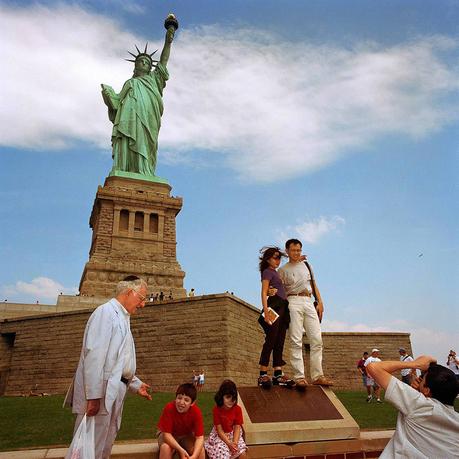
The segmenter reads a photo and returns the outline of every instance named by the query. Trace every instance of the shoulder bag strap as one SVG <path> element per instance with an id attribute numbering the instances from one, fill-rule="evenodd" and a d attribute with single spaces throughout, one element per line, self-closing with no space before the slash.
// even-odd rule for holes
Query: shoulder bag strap
<path id="1" fill-rule="evenodd" d="M 314 297 L 317 301 L 316 287 L 315 283 L 315 279 L 311 267 L 307 261 L 305 259 L 304 263 L 308 269 L 310 273 L 311 278 L 311 282 L 312 292 L 314 296 Z"/>

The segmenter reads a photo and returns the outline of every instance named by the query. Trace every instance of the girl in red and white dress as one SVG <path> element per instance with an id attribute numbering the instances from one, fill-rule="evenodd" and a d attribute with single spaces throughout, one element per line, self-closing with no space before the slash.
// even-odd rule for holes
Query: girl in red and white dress
<path id="1" fill-rule="evenodd" d="M 247 458 L 247 447 L 243 439 L 242 434 L 243 417 L 241 407 L 237 404 L 238 398 L 236 384 L 230 380 L 224 380 L 214 398 L 216 405 L 213 410 L 213 414 L 214 426 L 205 444 L 205 449 L 210 459 L 233 459 L 238 458 L 243 459 Z"/>

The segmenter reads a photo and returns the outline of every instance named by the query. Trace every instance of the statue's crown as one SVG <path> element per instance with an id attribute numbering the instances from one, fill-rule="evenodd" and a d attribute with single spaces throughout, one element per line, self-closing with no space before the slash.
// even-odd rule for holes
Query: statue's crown
<path id="1" fill-rule="evenodd" d="M 134 62 L 141 57 L 147 57 L 151 62 L 152 66 L 155 66 L 158 61 L 153 59 L 152 56 L 159 50 L 155 50 L 152 54 L 148 53 L 148 41 L 145 46 L 145 48 L 143 52 L 141 52 L 137 46 L 136 44 L 135 47 L 137 51 L 137 55 L 132 53 L 128 51 L 129 54 L 135 58 L 133 59 L 125 59 L 125 60 L 136 63 Z"/>

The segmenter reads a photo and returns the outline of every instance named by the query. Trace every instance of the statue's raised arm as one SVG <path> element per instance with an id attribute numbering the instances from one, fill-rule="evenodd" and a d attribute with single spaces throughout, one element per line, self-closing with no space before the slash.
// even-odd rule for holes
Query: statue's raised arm
<path id="1" fill-rule="evenodd" d="M 154 52 L 148 53 L 148 43 L 142 53 L 136 45 L 137 54 L 129 52 L 134 59 L 126 59 L 134 63 L 134 76 L 125 82 L 119 95 L 109 85 L 102 85 L 102 94 L 104 102 L 108 108 L 109 119 L 113 122 L 112 144 L 113 167 L 110 175 L 115 175 L 157 181 L 155 174 L 158 144 L 158 137 L 163 109 L 162 94 L 169 76 L 167 66 L 170 55 L 171 45 L 178 26 L 177 20 L 173 14 L 169 14 L 164 23 L 166 29 L 165 42 L 159 61 L 153 59 Z"/>
<path id="2" fill-rule="evenodd" d="M 164 25 L 167 31 L 165 37 L 165 41 L 163 49 L 161 54 L 160 61 L 162 65 L 167 66 L 170 54 L 171 45 L 174 38 L 175 32 L 178 27 L 178 22 L 174 14 L 169 14 L 165 21 Z"/>

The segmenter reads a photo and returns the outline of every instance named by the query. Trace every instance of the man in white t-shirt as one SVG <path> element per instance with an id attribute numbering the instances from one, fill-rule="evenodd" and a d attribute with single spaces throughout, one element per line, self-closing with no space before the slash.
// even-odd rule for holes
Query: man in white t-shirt
<path id="1" fill-rule="evenodd" d="M 331 386 L 334 382 L 324 376 L 322 368 L 322 351 L 323 347 L 321 327 L 320 323 L 322 319 L 324 307 L 311 267 L 302 255 L 302 242 L 296 239 L 291 239 L 286 242 L 285 246 L 289 261 L 278 270 L 284 286 L 289 304 L 290 321 L 289 330 L 291 358 L 290 362 L 293 368 L 296 385 L 297 389 L 304 389 L 308 384 L 305 377 L 303 354 L 303 334 L 305 330 L 310 346 L 310 376 L 314 385 Z"/>
<path id="2" fill-rule="evenodd" d="M 400 372 L 402 379 L 403 382 L 409 385 L 411 385 L 411 381 L 414 376 L 416 376 L 416 371 L 408 368 L 403 368 Z M 414 360 L 406 351 L 403 347 L 399 348 L 400 360 L 402 362 L 409 362 Z"/>
<path id="3" fill-rule="evenodd" d="M 434 358 L 427 356 L 422 356 L 409 362 L 392 361 L 376 362 L 367 365 L 367 372 L 385 391 L 385 398 L 397 408 L 399 412 L 395 432 L 379 459 L 400 458 L 414 458 L 419 459 L 426 458 L 459 458 L 459 414 L 454 409 L 454 401 L 459 392 L 459 385 L 452 371 L 436 363 Z M 418 369 L 425 372 L 421 378 L 416 378 L 413 383 L 413 388 L 390 374 L 404 368 L 414 370 Z"/>
<path id="4" fill-rule="evenodd" d="M 370 403 L 375 396 L 377 403 L 382 403 L 380 396 L 380 387 L 367 371 L 367 375 L 366 382 L 368 393 L 367 402 Z M 366 360 L 364 365 L 366 369 L 370 363 L 381 362 L 381 359 L 379 358 L 380 352 L 378 348 L 373 348 L 370 356 Z M 373 395 L 371 394 L 371 390 L 373 391 Z"/>
<path id="5" fill-rule="evenodd" d="M 459 359 L 456 354 L 455 350 L 450 350 L 447 361 L 446 363 L 448 368 L 455 374 L 457 379 L 459 379 Z"/>

